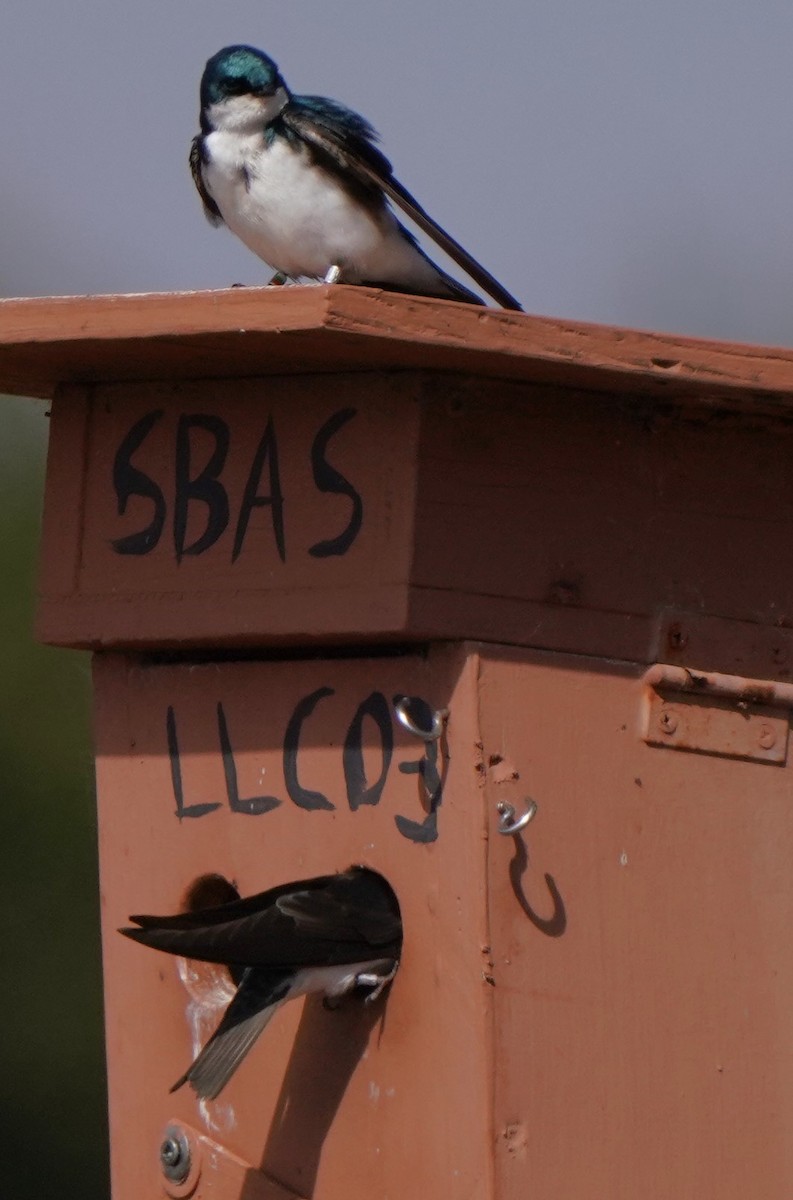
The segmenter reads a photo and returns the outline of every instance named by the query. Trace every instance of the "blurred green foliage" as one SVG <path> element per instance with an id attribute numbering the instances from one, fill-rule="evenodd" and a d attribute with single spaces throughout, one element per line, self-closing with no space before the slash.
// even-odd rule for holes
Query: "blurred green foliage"
<path id="1" fill-rule="evenodd" d="M 69 1196 L 98 1200 L 109 1195 L 98 916 L 99 905 L 92 753 L 90 743 L 90 658 L 85 654 L 40 647 L 33 640 L 34 595 L 48 423 L 44 403 L 0 396 L 0 797 L 0 856 L 2 887 L 2 989 L 0 993 L 0 1126 L 4 1151 L 2 1194 L 12 1200 L 39 1200 L 43 1197 Z"/>

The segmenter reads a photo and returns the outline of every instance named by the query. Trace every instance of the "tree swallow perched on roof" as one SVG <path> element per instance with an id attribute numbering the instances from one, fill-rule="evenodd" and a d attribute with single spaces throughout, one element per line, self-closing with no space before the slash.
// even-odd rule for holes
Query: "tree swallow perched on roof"
<path id="1" fill-rule="evenodd" d="M 520 303 L 426 213 L 394 176 L 389 162 L 376 147 L 377 133 L 363 117 L 334 101 L 322 97 L 291 95 L 273 59 L 251 46 L 237 45 L 224 48 L 207 61 L 201 83 L 201 133 L 193 140 L 190 156 L 192 175 L 211 223 L 223 223 L 283 278 L 309 277 L 479 304 L 484 302 L 434 264 L 396 218 L 387 201 L 395 203 L 491 297 L 504 308 L 522 311 Z"/>
<path id="2" fill-rule="evenodd" d="M 370 990 L 366 1000 L 374 1000 L 396 973 L 401 950 L 402 930 L 398 901 L 383 876 L 359 866 L 344 872 L 285 884 L 247 898 L 170 917 L 130 916 L 137 927 L 119 931 L 142 944 L 177 955 L 237 968 L 238 988 L 214 1033 L 185 1074 L 170 1088 L 173 1092 L 188 1081 L 200 1098 L 215 1099 L 280 1005 L 291 998 L 319 992 L 329 999 L 339 997 L 359 986 Z"/>

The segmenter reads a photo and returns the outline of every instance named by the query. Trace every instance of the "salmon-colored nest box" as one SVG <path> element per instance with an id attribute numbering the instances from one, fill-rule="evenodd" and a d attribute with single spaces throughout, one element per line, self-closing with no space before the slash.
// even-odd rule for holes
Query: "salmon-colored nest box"
<path id="1" fill-rule="evenodd" d="M 92 649 L 114 1200 L 196 1196 L 197 1200 L 405 1200 L 786 1198 L 790 1195 L 793 813 L 788 746 L 793 660 L 793 354 L 580 325 L 357 288 L 325 287 L 0 302 L 0 390 L 53 398 L 38 617 L 42 641 Z M 380 872 L 397 893 L 404 936 L 401 966 L 385 995 L 369 1006 L 353 996 L 329 1012 L 313 997 L 283 1006 L 216 1100 L 168 1090 L 207 1040 L 235 989 L 226 970 L 145 950 L 116 933 L 134 913 L 178 914 L 210 874 L 246 895 L 354 865 Z"/>

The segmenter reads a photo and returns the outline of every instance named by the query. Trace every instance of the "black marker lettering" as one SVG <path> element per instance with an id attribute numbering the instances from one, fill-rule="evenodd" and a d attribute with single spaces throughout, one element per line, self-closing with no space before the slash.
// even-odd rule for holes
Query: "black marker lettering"
<path id="1" fill-rule="evenodd" d="M 180 755 L 178 742 L 175 713 L 173 706 L 168 706 L 166 717 L 166 726 L 168 750 L 173 791 L 176 804 L 176 815 L 180 821 L 186 817 L 197 818 L 220 807 L 220 803 L 205 803 L 185 806 L 184 797 Z"/>
<path id="2" fill-rule="evenodd" d="M 284 504 L 280 481 L 278 450 L 273 421 L 271 416 L 257 449 L 249 474 L 241 504 L 235 535 L 232 557 L 232 562 L 236 561 L 242 549 L 251 513 L 254 507 L 270 506 L 273 532 L 280 559 L 285 563 L 286 553 L 283 508 Z M 257 491 L 265 461 L 269 467 L 269 493 L 260 497 Z"/>
<path id="3" fill-rule="evenodd" d="M 218 728 L 227 794 L 231 811 L 251 815 L 260 815 L 268 812 L 280 805 L 281 800 L 274 796 L 263 795 L 241 798 L 239 792 L 236 766 L 225 714 L 222 703 L 218 702 L 217 707 Z"/>
<path id="4" fill-rule="evenodd" d="M 323 793 L 303 788 L 298 779 L 298 754 L 300 733 L 303 723 L 311 714 L 320 700 L 334 694 L 334 689 L 327 687 L 321 687 L 303 699 L 299 701 L 288 723 L 285 734 L 283 752 L 283 766 L 285 782 L 288 794 L 295 804 L 307 811 L 321 810 L 332 810 L 336 807 Z"/>
<path id="5" fill-rule="evenodd" d="M 418 843 L 432 843 L 438 838 L 438 823 L 437 812 L 442 800 L 443 780 L 438 769 L 439 749 L 438 740 L 424 742 L 424 754 L 421 759 L 398 764 L 400 773 L 408 775 L 417 774 L 420 778 L 429 811 L 423 821 L 417 822 L 400 815 L 395 815 L 395 822 L 400 833 L 408 839 Z M 414 696 L 410 700 L 413 720 L 419 728 L 431 728 L 433 720 L 433 711 L 429 704 Z M 397 695 L 393 698 L 395 704 L 405 697 Z"/>
<path id="6" fill-rule="evenodd" d="M 416 822 L 399 815 L 395 815 L 395 823 L 400 833 L 407 839 L 417 843 L 431 843 L 438 839 L 437 812 L 430 812 L 422 822 Z"/>
<path id="7" fill-rule="evenodd" d="M 218 477 L 224 466 L 229 446 L 230 435 L 228 425 L 218 417 L 208 414 L 180 415 L 177 429 L 175 463 L 175 497 L 173 527 L 177 563 L 186 555 L 199 555 L 215 543 L 227 527 L 229 519 L 228 496 Z M 192 429 L 202 429 L 213 437 L 214 445 L 208 461 L 196 477 L 191 477 L 191 433 Z M 189 510 L 192 501 L 202 501 L 207 507 L 206 525 L 202 534 L 189 545 L 185 544 Z"/>
<path id="8" fill-rule="evenodd" d="M 152 478 L 131 463 L 131 458 L 163 415 L 162 409 L 147 414 L 136 422 L 124 437 L 116 452 L 113 467 L 113 484 L 116 495 L 118 516 L 124 516 L 129 499 L 135 495 L 150 499 L 155 507 L 151 521 L 144 529 L 112 540 L 111 544 L 116 552 L 123 555 L 146 555 L 156 546 L 161 536 L 166 516 L 166 502 L 162 491 Z"/>
<path id="9" fill-rule="evenodd" d="M 388 704 L 381 692 L 372 692 L 359 706 L 349 727 L 343 750 L 343 764 L 348 801 L 352 812 L 362 805 L 376 805 L 380 800 L 386 780 L 393 752 L 393 731 Z M 364 767 L 362 744 L 362 732 L 364 719 L 369 716 L 377 726 L 381 741 L 382 763 L 380 774 L 372 786 L 367 786 Z"/>
<path id="10" fill-rule="evenodd" d="M 317 488 L 322 492 L 349 496 L 352 503 L 352 511 L 346 528 L 334 538 L 318 542 L 309 548 L 309 555 L 319 558 L 345 554 L 356 538 L 362 525 L 363 503 L 360 494 L 348 480 L 326 460 L 325 455 L 329 441 L 344 425 L 357 415 L 356 408 L 347 408 L 338 411 L 329 418 L 317 433 L 312 444 L 311 457 L 314 478 Z"/>

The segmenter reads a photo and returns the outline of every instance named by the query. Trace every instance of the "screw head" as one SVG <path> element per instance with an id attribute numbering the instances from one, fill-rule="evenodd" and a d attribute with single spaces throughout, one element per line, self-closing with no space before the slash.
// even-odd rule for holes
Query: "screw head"
<path id="1" fill-rule="evenodd" d="M 667 633 L 667 642 L 670 650 L 677 651 L 684 649 L 687 645 L 688 641 L 688 636 L 681 624 L 678 622 L 674 622 L 669 627 Z"/>
<path id="2" fill-rule="evenodd" d="M 173 1168 L 181 1161 L 182 1153 L 181 1147 L 175 1138 L 169 1137 L 163 1141 L 160 1151 L 161 1160 L 164 1166 Z"/>
<path id="3" fill-rule="evenodd" d="M 186 1179 L 190 1171 L 191 1159 L 189 1142 L 183 1131 L 176 1127 L 169 1127 L 166 1131 L 160 1146 L 159 1156 L 163 1172 L 167 1179 L 175 1183 L 179 1183 Z"/>
<path id="4" fill-rule="evenodd" d="M 677 730 L 678 724 L 678 718 L 676 713 L 672 709 L 667 709 L 662 712 L 659 719 L 659 723 L 661 732 L 670 737 Z"/>
<path id="5" fill-rule="evenodd" d="M 776 734 L 773 728 L 769 724 L 764 724 L 760 726 L 758 733 L 758 742 L 761 748 L 766 749 L 772 749 L 776 742 Z"/>

